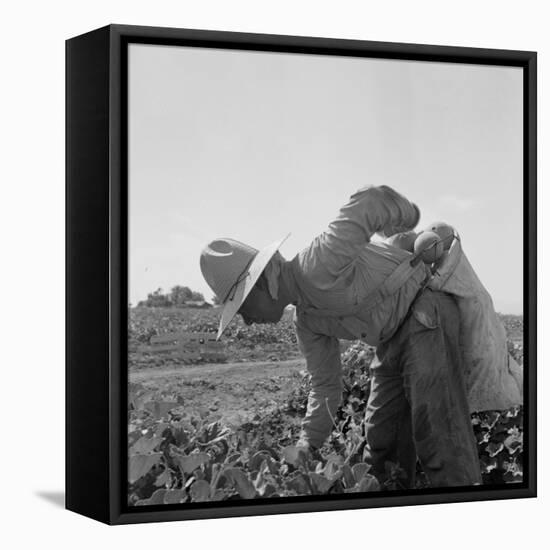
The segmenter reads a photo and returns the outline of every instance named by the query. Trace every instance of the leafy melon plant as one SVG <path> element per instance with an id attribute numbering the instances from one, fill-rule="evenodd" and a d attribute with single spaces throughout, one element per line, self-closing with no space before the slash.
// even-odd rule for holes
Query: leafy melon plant
<path id="1" fill-rule="evenodd" d="M 399 464 L 387 462 L 385 475 L 374 477 L 364 458 L 364 413 L 370 390 L 370 366 L 375 350 L 359 341 L 343 349 L 342 360 L 344 386 L 342 403 L 334 417 L 332 433 L 321 449 L 307 454 L 294 445 L 299 433 L 301 419 L 305 413 L 309 388 L 309 375 L 304 371 L 296 389 L 278 409 L 268 414 L 260 415 L 236 429 L 230 429 L 219 421 L 212 422 L 185 409 L 178 396 L 168 391 L 152 391 L 140 384 L 131 384 L 129 388 L 128 433 L 128 500 L 130 505 L 148 505 L 330 494 L 361 493 L 384 490 L 402 489 L 408 485 Z M 478 445 L 483 484 L 503 484 L 523 481 L 523 407 L 516 407 L 506 411 L 486 411 L 472 415 L 472 426 Z M 430 487 L 419 463 L 417 464 L 416 488 Z M 511 347 L 517 358 L 521 363 L 524 350 Z"/>

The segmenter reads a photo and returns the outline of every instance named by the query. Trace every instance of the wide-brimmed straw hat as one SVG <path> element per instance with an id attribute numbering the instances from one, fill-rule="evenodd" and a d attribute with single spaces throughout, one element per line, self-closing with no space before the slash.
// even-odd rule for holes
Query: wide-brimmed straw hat
<path id="1" fill-rule="evenodd" d="M 254 248 L 241 242 L 227 238 L 216 239 L 207 244 L 200 254 L 200 267 L 204 278 L 223 306 L 223 309 L 217 335 L 217 340 L 231 321 L 256 283 L 268 263 L 289 235 L 260 250 Z"/>

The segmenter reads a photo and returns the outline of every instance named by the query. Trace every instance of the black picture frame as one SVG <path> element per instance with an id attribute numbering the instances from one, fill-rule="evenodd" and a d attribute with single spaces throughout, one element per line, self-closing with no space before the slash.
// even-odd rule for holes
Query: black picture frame
<path id="1" fill-rule="evenodd" d="M 391 506 L 532 497 L 536 496 L 536 265 L 537 57 L 536 52 L 409 44 L 119 25 L 110 25 L 66 41 L 66 508 L 109 524 L 118 524 Z M 167 505 L 129 508 L 126 503 L 127 437 L 127 220 L 127 48 L 130 43 L 138 43 L 376 58 L 511 66 L 523 68 L 524 236 L 524 390 L 525 400 L 524 481 L 510 486 L 485 486 L 400 492 L 215 502 L 187 505 Z"/>

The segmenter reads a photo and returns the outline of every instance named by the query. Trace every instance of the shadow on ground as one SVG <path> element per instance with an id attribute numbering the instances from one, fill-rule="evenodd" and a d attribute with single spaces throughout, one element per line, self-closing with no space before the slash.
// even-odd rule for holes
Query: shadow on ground
<path id="1" fill-rule="evenodd" d="M 58 507 L 65 508 L 65 493 L 62 491 L 38 491 L 34 494 L 44 500 L 49 502 L 54 505 Z"/>

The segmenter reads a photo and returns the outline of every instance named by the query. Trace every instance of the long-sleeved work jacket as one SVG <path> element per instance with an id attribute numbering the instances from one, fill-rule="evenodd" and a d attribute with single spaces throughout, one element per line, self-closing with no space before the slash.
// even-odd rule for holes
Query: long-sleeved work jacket
<path id="1" fill-rule="evenodd" d="M 363 188 L 354 194 L 325 231 L 288 263 L 282 273 L 283 281 L 296 297 L 295 323 L 299 346 L 306 360 L 311 377 L 312 389 L 309 396 L 307 412 L 303 424 L 302 438 L 313 446 L 320 446 L 331 432 L 332 418 L 341 400 L 342 380 L 339 339 L 361 339 L 374 347 L 389 340 L 398 329 L 423 283 L 429 275 L 429 268 L 422 262 L 411 266 L 411 254 L 395 247 L 369 242 L 375 233 L 389 234 L 412 228 L 417 222 L 418 213 L 413 204 L 388 186 Z"/>

